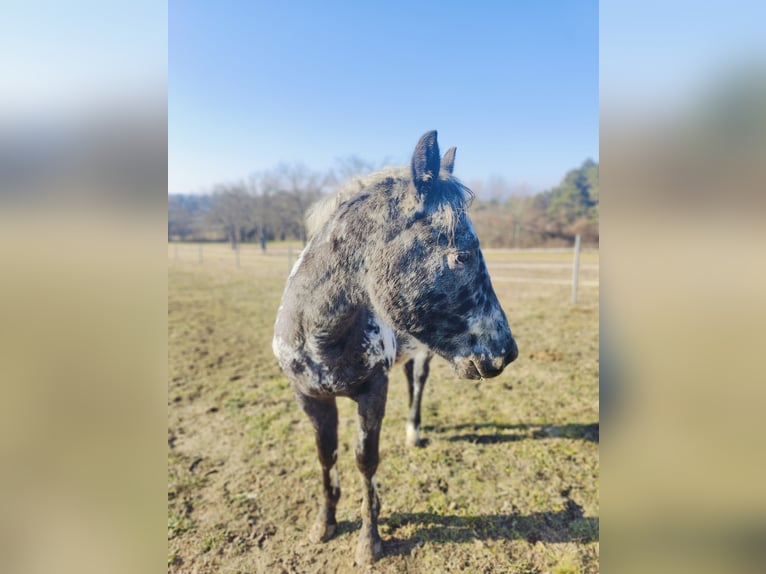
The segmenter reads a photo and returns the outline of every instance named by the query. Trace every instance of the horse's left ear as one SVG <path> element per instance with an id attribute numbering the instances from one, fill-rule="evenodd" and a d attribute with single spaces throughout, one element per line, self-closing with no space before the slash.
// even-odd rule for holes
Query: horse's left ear
<path id="1" fill-rule="evenodd" d="M 456 151 L 456 147 L 450 147 L 444 155 L 441 161 L 441 169 L 446 170 L 449 174 L 453 173 L 455 158 Z"/>
<path id="2" fill-rule="evenodd" d="M 431 189 L 434 183 L 438 178 L 440 167 L 440 155 L 437 140 L 437 132 L 434 130 L 423 135 L 416 146 L 412 159 L 412 169 L 413 183 L 417 191 L 422 195 L 427 194 Z"/>

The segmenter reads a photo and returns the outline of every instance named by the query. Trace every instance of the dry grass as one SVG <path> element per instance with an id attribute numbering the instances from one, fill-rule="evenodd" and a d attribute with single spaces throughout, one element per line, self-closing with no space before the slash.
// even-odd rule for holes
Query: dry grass
<path id="1" fill-rule="evenodd" d="M 513 277 L 530 277 L 526 270 L 497 263 L 571 261 L 569 254 L 494 252 L 485 254 L 522 354 L 501 377 L 480 383 L 457 380 L 445 363 L 435 359 L 424 399 L 424 436 L 430 440 L 425 448 L 410 451 L 403 446 L 407 396 L 405 379 L 399 367 L 392 373 L 378 476 L 382 501 L 381 529 L 386 554 L 369 572 L 598 572 L 598 288 L 582 287 L 578 306 L 569 304 L 570 287 L 549 284 L 515 283 Z M 198 265 L 196 247 L 183 247 L 178 260 L 171 257 L 169 271 L 168 572 L 351 572 L 359 520 L 360 483 L 353 459 L 355 404 L 339 399 L 340 422 L 339 468 L 343 493 L 338 510 L 339 531 L 330 542 L 315 547 L 305 537 L 317 508 L 320 491 L 319 469 L 309 424 L 295 404 L 289 386 L 271 353 L 272 326 L 288 269 L 285 253 L 262 256 L 253 250 L 236 270 L 231 259 L 210 260 Z M 567 277 L 567 271 L 549 268 L 552 277 Z M 598 253 L 591 253 L 582 262 L 598 263 Z"/>

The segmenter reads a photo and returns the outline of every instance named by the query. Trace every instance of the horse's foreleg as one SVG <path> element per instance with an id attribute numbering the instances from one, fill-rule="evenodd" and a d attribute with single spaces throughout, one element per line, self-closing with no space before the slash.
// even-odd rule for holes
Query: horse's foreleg
<path id="1" fill-rule="evenodd" d="M 301 396 L 299 400 L 304 411 L 308 416 L 313 424 L 318 455 L 322 469 L 323 489 L 323 501 L 321 505 L 315 522 L 310 532 L 310 541 L 315 542 L 323 542 L 332 537 L 337 527 L 336 516 L 336 507 L 341 494 L 336 466 L 337 458 L 337 431 L 338 417 L 335 399 L 320 400 Z"/>
<path id="2" fill-rule="evenodd" d="M 429 369 L 430 355 L 418 355 L 406 363 L 404 367 L 408 382 L 410 406 L 406 429 L 406 443 L 407 447 L 423 446 L 424 442 L 420 436 L 421 414 L 421 406 L 423 393 L 429 373 Z"/>
<path id="3" fill-rule="evenodd" d="M 387 389 L 387 378 L 376 384 L 370 384 L 371 390 L 357 397 L 358 407 L 358 438 L 355 451 L 357 467 L 362 475 L 363 497 L 361 509 L 362 525 L 356 552 L 356 563 L 360 565 L 367 564 L 379 558 L 382 553 L 382 542 L 378 533 L 377 522 L 380 509 L 380 503 L 375 480 L 379 459 L 379 439 L 385 408 Z"/>

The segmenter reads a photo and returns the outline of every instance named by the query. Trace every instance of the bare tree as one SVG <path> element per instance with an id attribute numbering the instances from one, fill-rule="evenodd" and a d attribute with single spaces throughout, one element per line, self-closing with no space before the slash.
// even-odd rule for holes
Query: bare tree
<path id="1" fill-rule="evenodd" d="M 249 191 L 253 199 L 255 224 L 254 233 L 260 243 L 262 251 L 266 251 L 267 241 L 283 236 L 283 230 L 285 226 L 285 218 L 279 206 L 279 185 L 269 172 L 257 172 L 252 174 L 249 179 Z"/>
<path id="2" fill-rule="evenodd" d="M 183 202 L 183 198 L 177 195 L 170 195 L 168 198 L 168 241 L 172 241 L 173 237 L 178 237 L 183 241 L 196 232 L 197 228 L 196 221 L 194 215 Z"/>
<path id="3" fill-rule="evenodd" d="M 248 232 L 255 224 L 255 207 L 252 195 L 250 195 L 244 183 L 218 185 L 213 191 L 211 208 L 208 214 L 209 221 L 220 228 L 232 245 L 232 249 L 237 249 L 238 245 L 246 236 Z"/>
<path id="4" fill-rule="evenodd" d="M 330 172 L 328 179 L 331 185 L 336 186 L 354 177 L 362 176 L 370 173 L 376 169 L 376 165 L 355 155 L 350 155 L 345 157 L 336 159 L 335 166 Z"/>
<path id="5" fill-rule="evenodd" d="M 304 220 L 308 207 L 324 194 L 330 180 L 328 174 L 312 170 L 303 164 L 291 164 L 281 163 L 272 170 L 263 174 L 262 179 L 263 193 L 268 195 L 272 198 L 270 203 L 272 210 L 271 216 L 279 220 L 283 237 L 289 235 L 300 237 L 305 245 L 307 238 Z"/>

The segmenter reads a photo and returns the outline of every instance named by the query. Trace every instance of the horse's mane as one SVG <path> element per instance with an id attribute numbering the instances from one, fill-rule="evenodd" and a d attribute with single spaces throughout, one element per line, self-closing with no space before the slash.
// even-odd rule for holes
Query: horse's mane
<path id="1" fill-rule="evenodd" d="M 328 221 L 341 204 L 387 180 L 398 180 L 411 181 L 411 166 L 396 166 L 385 168 L 363 176 L 355 176 L 346 181 L 339 190 L 320 199 L 308 209 L 305 220 L 307 235 L 310 239 Z M 467 209 L 474 196 L 473 192 L 445 170 L 441 170 L 439 177 L 440 186 L 445 199 L 442 204 L 447 218 L 449 227 L 453 229 L 457 219 L 456 214 Z"/>

